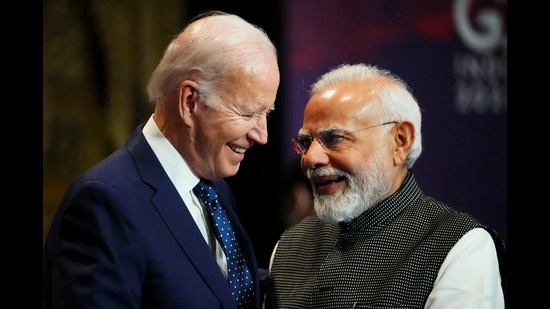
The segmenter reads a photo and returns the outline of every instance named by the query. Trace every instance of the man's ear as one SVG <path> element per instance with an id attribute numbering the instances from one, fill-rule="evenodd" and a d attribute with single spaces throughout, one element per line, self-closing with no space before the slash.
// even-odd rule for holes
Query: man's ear
<path id="1" fill-rule="evenodd" d="M 416 136 L 415 133 L 415 128 L 412 122 L 408 121 L 401 121 L 396 124 L 395 128 L 396 132 L 394 139 L 395 139 L 394 160 L 394 165 L 398 166 L 402 166 L 406 158 L 410 152 Z"/>
<path id="2" fill-rule="evenodd" d="M 195 82 L 188 80 L 183 80 L 179 85 L 178 110 L 180 117 L 186 125 L 191 126 L 193 122 L 194 116 L 198 108 L 199 96 L 198 90 L 198 86 Z"/>

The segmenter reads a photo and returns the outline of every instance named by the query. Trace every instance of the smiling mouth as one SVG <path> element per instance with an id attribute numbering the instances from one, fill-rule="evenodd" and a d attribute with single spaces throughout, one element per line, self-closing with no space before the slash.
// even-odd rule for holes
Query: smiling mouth
<path id="1" fill-rule="evenodd" d="M 238 147 L 230 145 L 229 144 L 230 149 L 231 149 L 235 152 L 240 154 L 244 154 L 247 149 L 246 148 Z"/>
<path id="2" fill-rule="evenodd" d="M 343 176 L 338 177 L 333 179 L 331 179 L 325 180 L 327 179 L 322 180 L 318 180 L 314 181 L 313 182 L 314 185 L 319 187 L 320 186 L 330 185 L 330 184 L 343 181 L 346 178 Z"/>

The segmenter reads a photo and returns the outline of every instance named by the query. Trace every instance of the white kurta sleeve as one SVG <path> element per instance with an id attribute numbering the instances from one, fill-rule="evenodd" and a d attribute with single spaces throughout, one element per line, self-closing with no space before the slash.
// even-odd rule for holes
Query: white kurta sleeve
<path id="1" fill-rule="evenodd" d="M 425 309 L 499 309 L 504 308 L 504 298 L 496 249 L 491 236 L 487 231 L 481 228 L 477 228 L 470 231 L 461 238 L 449 252 L 439 271 L 432 291 L 426 303 Z"/>

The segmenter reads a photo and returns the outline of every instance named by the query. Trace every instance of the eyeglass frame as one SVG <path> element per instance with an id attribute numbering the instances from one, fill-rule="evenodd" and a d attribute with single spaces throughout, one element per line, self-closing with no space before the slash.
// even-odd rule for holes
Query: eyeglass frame
<path id="1" fill-rule="evenodd" d="M 393 121 L 389 121 L 379 124 L 351 130 L 337 129 L 329 129 L 319 132 L 316 137 L 310 134 L 299 134 L 292 136 L 292 140 L 294 148 L 298 155 L 302 155 L 308 151 L 312 143 L 316 138 L 318 142 L 325 150 L 334 150 L 335 146 L 339 143 L 345 139 L 345 135 L 372 128 L 386 125 L 391 124 L 395 124 L 400 121 L 394 120 Z M 326 142 L 331 137 L 335 137 L 335 136 L 340 138 L 336 141 L 332 142 Z M 309 138 L 309 146 L 306 147 L 304 143 L 304 138 Z"/>

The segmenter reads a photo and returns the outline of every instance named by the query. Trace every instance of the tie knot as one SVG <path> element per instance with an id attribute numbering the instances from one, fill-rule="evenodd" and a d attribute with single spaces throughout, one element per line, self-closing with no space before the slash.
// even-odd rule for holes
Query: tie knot
<path id="1" fill-rule="evenodd" d="M 211 202 L 217 199 L 217 191 L 212 184 L 202 180 L 194 187 L 193 192 L 205 203 Z"/>

